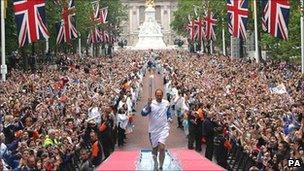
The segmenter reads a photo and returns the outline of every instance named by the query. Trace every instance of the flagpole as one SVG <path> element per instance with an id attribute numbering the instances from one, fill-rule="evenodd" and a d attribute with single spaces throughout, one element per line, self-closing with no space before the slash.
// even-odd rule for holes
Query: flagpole
<path id="1" fill-rule="evenodd" d="M 80 57 L 82 57 L 81 46 L 81 34 L 79 32 L 78 43 L 78 48 L 79 52 L 78 52 Z"/>
<path id="2" fill-rule="evenodd" d="M 93 46 L 94 48 L 93 43 L 91 43 L 91 54 L 92 58 L 94 55 L 94 51 L 93 53 L 94 49 Z"/>
<path id="3" fill-rule="evenodd" d="M 210 43 L 210 53 L 212 56 L 213 52 L 213 42 L 211 38 Z"/>
<path id="4" fill-rule="evenodd" d="M 260 61 L 259 53 L 258 38 L 258 33 L 257 18 L 257 4 L 256 0 L 254 0 L 254 21 L 255 37 L 255 58 L 257 63 L 261 62 Z"/>
<path id="5" fill-rule="evenodd" d="M 304 12 L 303 14 L 304 10 L 304 4 L 303 0 L 301 0 L 301 16 L 300 20 L 301 30 L 301 71 L 303 75 L 304 73 Z"/>
<path id="6" fill-rule="evenodd" d="M 4 12 L 5 4 L 4 0 L 1 0 L 1 68 L 2 80 L 3 82 L 6 81 L 7 67 L 7 65 L 5 63 L 5 20 L 4 18 L 5 14 Z"/>
<path id="7" fill-rule="evenodd" d="M 46 38 L 46 46 L 45 53 L 48 53 L 49 49 L 49 38 Z"/>
<path id="8" fill-rule="evenodd" d="M 224 24 L 223 22 L 222 33 L 222 40 L 223 48 L 222 46 L 223 50 L 222 48 L 223 54 L 225 57 L 226 55 L 226 50 L 225 37 L 225 29 Z M 224 18 L 223 21 L 224 23 Z"/>

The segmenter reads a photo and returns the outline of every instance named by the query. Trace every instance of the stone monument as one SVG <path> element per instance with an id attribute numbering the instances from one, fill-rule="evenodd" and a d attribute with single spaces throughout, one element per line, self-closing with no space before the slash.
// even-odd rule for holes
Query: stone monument
<path id="1" fill-rule="evenodd" d="M 138 37 L 139 39 L 135 47 L 135 49 L 162 49 L 166 48 L 166 45 L 163 40 L 163 34 L 159 25 L 156 21 L 155 16 L 155 5 L 154 0 L 147 0 L 146 3 L 145 15 L 145 19 L 144 23 L 140 27 L 140 29 Z"/>

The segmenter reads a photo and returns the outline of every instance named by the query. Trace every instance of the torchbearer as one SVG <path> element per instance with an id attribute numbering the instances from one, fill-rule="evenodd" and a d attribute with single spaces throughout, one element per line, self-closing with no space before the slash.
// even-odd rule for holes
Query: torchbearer
<path id="1" fill-rule="evenodd" d="M 163 165 L 165 157 L 165 143 L 169 135 L 170 125 L 172 121 L 169 102 L 167 100 L 163 99 L 163 92 L 160 88 L 155 91 L 155 100 L 152 100 L 152 98 L 149 98 L 148 103 L 143 109 L 141 113 L 144 116 L 148 116 L 149 118 L 149 139 L 152 146 L 152 152 L 154 163 L 154 170 L 162 170 Z M 157 156 L 159 152 L 159 163 L 158 165 Z M 159 169 L 158 167 L 159 164 Z"/>

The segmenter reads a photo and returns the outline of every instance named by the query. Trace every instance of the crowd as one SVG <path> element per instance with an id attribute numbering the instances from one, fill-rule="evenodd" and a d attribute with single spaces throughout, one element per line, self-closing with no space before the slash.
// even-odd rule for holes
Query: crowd
<path id="1" fill-rule="evenodd" d="M 182 51 L 169 51 L 160 53 L 161 59 L 165 69 L 164 74 L 164 85 L 168 100 L 171 101 L 172 109 L 177 117 L 179 127 L 183 128 L 188 137 L 188 148 L 198 151 L 202 151 L 202 143 L 206 144 L 205 156 L 210 160 L 216 160 L 219 165 L 229 170 L 285 170 L 292 169 L 299 170 L 303 169 L 304 153 L 304 117 L 304 78 L 301 74 L 298 66 L 284 62 L 276 61 L 269 61 L 259 64 L 243 59 L 235 59 L 223 56 L 212 56 L 193 54 Z M 288 159 L 299 159 L 302 163 L 302 168 L 292 168 L 288 167 Z"/>
<path id="2" fill-rule="evenodd" d="M 9 73 L 7 81 L 0 83 L 0 168 L 19 171 L 36 170 L 92 170 L 108 157 L 115 147 L 116 141 L 118 146 L 124 146 L 126 133 L 131 132 L 133 127 L 132 122 L 134 107 L 140 98 L 142 82 L 147 66 L 155 67 L 158 72 L 164 74 L 164 84 L 166 96 L 172 105 L 172 112 L 176 114 L 178 122 L 178 127 L 184 130 L 188 138 L 188 148 L 202 151 L 202 143 L 206 144 L 205 156 L 211 160 L 216 160 L 218 164 L 227 169 L 260 170 L 283 170 L 288 168 L 287 163 L 288 159 L 298 159 L 304 161 L 303 147 L 304 121 L 304 79 L 297 66 L 285 62 L 269 61 L 259 64 L 241 59 L 233 59 L 223 56 L 212 56 L 192 54 L 184 51 L 171 50 L 158 52 L 159 58 L 154 58 L 146 53 L 134 51 L 123 51 L 117 52 L 110 58 L 95 58 L 87 57 L 81 58 L 75 55 L 60 55 L 56 65 L 44 65 L 43 69 L 31 72 L 24 72 L 12 69 Z"/>
<path id="3" fill-rule="evenodd" d="M 138 52 L 117 52 L 112 58 L 104 57 L 94 58 L 87 56 L 81 58 L 76 55 L 70 55 L 60 54 L 56 65 L 44 65 L 43 69 L 31 72 L 26 72 L 13 69 L 9 72 L 7 81 L 0 84 L 0 170 L 28 171 L 33 170 L 62 170 L 66 171 L 70 170 L 89 171 L 96 167 L 109 156 L 114 149 L 117 141 L 119 146 L 123 146 L 126 132 L 132 131 L 132 119 L 135 105 L 140 96 L 142 78 L 145 73 L 144 61 L 145 56 Z"/>

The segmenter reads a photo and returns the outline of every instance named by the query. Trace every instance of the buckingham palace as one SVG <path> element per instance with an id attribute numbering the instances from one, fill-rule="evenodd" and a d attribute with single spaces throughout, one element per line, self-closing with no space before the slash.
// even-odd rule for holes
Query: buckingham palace
<path id="1" fill-rule="evenodd" d="M 134 46 L 137 42 L 138 40 L 139 28 L 141 26 L 144 21 L 144 13 L 146 6 L 146 1 L 144 0 L 122 0 L 122 3 L 126 6 L 128 18 L 127 20 L 121 23 L 122 27 L 122 32 L 121 37 L 127 39 L 128 43 L 128 46 Z M 155 0 L 156 19 L 157 23 L 161 26 L 164 37 L 163 39 L 166 44 L 168 45 L 172 45 L 174 40 L 175 35 L 173 30 L 171 29 L 170 24 L 174 17 L 173 13 L 177 8 L 177 0 L 157 0 L 156 2 Z"/>

